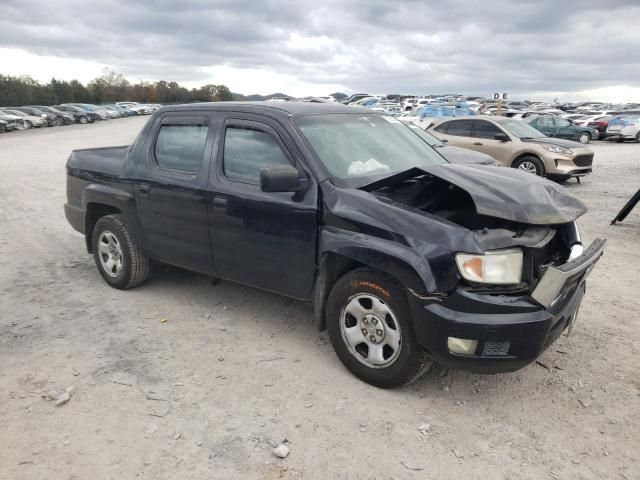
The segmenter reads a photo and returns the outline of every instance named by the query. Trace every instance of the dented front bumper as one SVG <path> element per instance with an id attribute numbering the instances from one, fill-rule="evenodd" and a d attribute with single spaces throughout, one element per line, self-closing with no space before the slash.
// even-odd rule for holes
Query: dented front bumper
<path id="1" fill-rule="evenodd" d="M 597 240 L 577 258 L 561 266 L 548 268 L 531 295 L 492 295 L 477 293 L 461 287 L 439 301 L 424 301 L 414 295 L 409 295 L 417 341 L 436 361 L 448 367 L 484 373 L 493 373 L 513 371 L 521 368 L 533 361 L 568 328 L 572 326 L 586 289 L 586 279 L 606 247 L 606 240 Z M 477 340 L 477 346 L 472 354 L 460 355 L 449 351 L 448 338 Z"/>

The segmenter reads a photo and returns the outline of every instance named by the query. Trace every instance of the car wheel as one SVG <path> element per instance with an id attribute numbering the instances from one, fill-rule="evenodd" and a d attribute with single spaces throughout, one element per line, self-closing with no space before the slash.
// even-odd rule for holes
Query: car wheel
<path id="1" fill-rule="evenodd" d="M 33 128 L 33 125 L 31 121 L 25 119 L 24 124 L 25 129 L 28 129 Z"/>
<path id="2" fill-rule="evenodd" d="M 134 287 L 144 282 L 149 275 L 149 260 L 141 251 L 131 234 L 123 215 L 107 215 L 98 220 L 92 232 L 92 244 L 95 262 L 101 275 L 108 284 L 119 289 L 126 289 Z"/>
<path id="3" fill-rule="evenodd" d="M 371 269 L 363 268 L 349 272 L 339 279 L 333 287 L 327 301 L 326 316 L 327 328 L 332 345 L 341 361 L 354 375 L 368 383 L 383 388 L 394 388 L 413 381 L 432 366 L 433 362 L 416 342 L 405 289 L 391 277 Z"/>
<path id="4" fill-rule="evenodd" d="M 635 138 L 637 143 L 640 143 L 640 131 L 637 133 Z"/>
<path id="5" fill-rule="evenodd" d="M 582 132 L 578 137 L 578 142 L 582 143 L 583 144 L 587 144 L 591 142 L 591 135 L 587 132 Z"/>
<path id="6" fill-rule="evenodd" d="M 79 123 L 84 124 L 86 124 L 88 122 L 88 118 L 85 116 L 81 116 L 79 119 Z"/>
<path id="7" fill-rule="evenodd" d="M 530 173 L 534 174 L 538 176 L 545 176 L 545 170 L 544 165 L 540 159 L 532 156 L 527 156 L 519 159 L 513 162 L 512 167 Z"/>
<path id="8" fill-rule="evenodd" d="M 64 120 L 61 118 L 57 117 L 55 123 L 56 126 L 63 126 L 64 124 Z"/>

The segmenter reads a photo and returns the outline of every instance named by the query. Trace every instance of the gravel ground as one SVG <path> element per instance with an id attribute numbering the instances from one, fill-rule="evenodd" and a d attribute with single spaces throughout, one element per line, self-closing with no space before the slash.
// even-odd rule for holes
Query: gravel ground
<path id="1" fill-rule="evenodd" d="M 145 119 L 133 118 L 82 126 L 59 127 L 0 135 L 0 475 L 7 479 L 159 479 L 306 478 L 339 479 L 640 479 L 640 378 L 637 359 L 640 353 L 638 272 L 640 268 L 640 206 L 624 224 L 610 228 L 609 221 L 640 185 L 640 144 L 594 144 L 596 171 L 580 185 L 570 181 L 565 185 L 590 207 L 580 222 L 584 241 L 603 235 L 609 239 L 608 249 L 593 274 L 573 336 L 560 338 L 536 363 L 516 373 L 489 376 L 439 370 L 400 390 L 386 391 L 368 386 L 347 373 L 334 354 L 326 336 L 314 331 L 310 306 L 225 281 L 214 287 L 206 277 L 166 267 L 142 287 L 126 292 L 109 288 L 98 274 L 81 236 L 66 223 L 62 207 L 65 200 L 65 161 L 71 149 L 131 143 Z M 286 459 L 275 458 L 271 448 L 285 441 L 291 452 Z M 52 399 L 73 386 L 69 402 L 57 407 Z"/>

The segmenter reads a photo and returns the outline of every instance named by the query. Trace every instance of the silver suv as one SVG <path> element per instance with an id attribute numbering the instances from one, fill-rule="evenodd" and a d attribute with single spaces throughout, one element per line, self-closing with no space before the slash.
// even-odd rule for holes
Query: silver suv
<path id="1" fill-rule="evenodd" d="M 498 165 L 516 168 L 538 175 L 562 180 L 572 177 L 580 177 L 591 173 L 594 153 L 589 147 L 574 141 L 547 137 L 536 129 L 524 122 L 503 117 L 483 116 L 444 118 L 427 130 L 447 144 L 481 152 L 489 155 L 496 159 Z"/>

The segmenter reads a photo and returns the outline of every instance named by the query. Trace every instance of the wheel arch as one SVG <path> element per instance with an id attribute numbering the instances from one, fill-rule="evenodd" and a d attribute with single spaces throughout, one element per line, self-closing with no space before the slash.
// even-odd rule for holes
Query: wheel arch
<path id="1" fill-rule="evenodd" d="M 330 292 L 337 280 L 349 272 L 362 267 L 369 267 L 388 275 L 397 281 L 405 287 L 421 294 L 435 290 L 435 283 L 429 267 L 425 260 L 419 258 L 416 252 L 397 243 L 377 238 L 359 234 L 355 235 L 351 232 L 340 232 L 324 230 L 321 234 L 321 245 L 312 300 L 314 311 L 314 322 L 319 331 L 326 329 L 325 314 L 325 305 Z"/>
<path id="2" fill-rule="evenodd" d="M 92 242 L 92 238 L 93 230 L 98 220 L 106 215 L 119 214 L 124 216 L 133 236 L 144 250 L 144 244 L 140 242 L 143 238 L 141 227 L 138 217 L 133 195 L 125 190 L 112 186 L 101 184 L 90 184 L 83 190 L 82 201 L 85 212 L 85 221 L 84 228 L 86 245 L 88 253 L 93 253 Z"/>
<path id="3" fill-rule="evenodd" d="M 538 154 L 534 152 L 530 151 L 526 151 L 520 153 L 512 159 L 508 167 L 512 167 L 515 162 L 525 157 L 534 157 L 541 161 L 544 165 L 544 159 Z"/>

